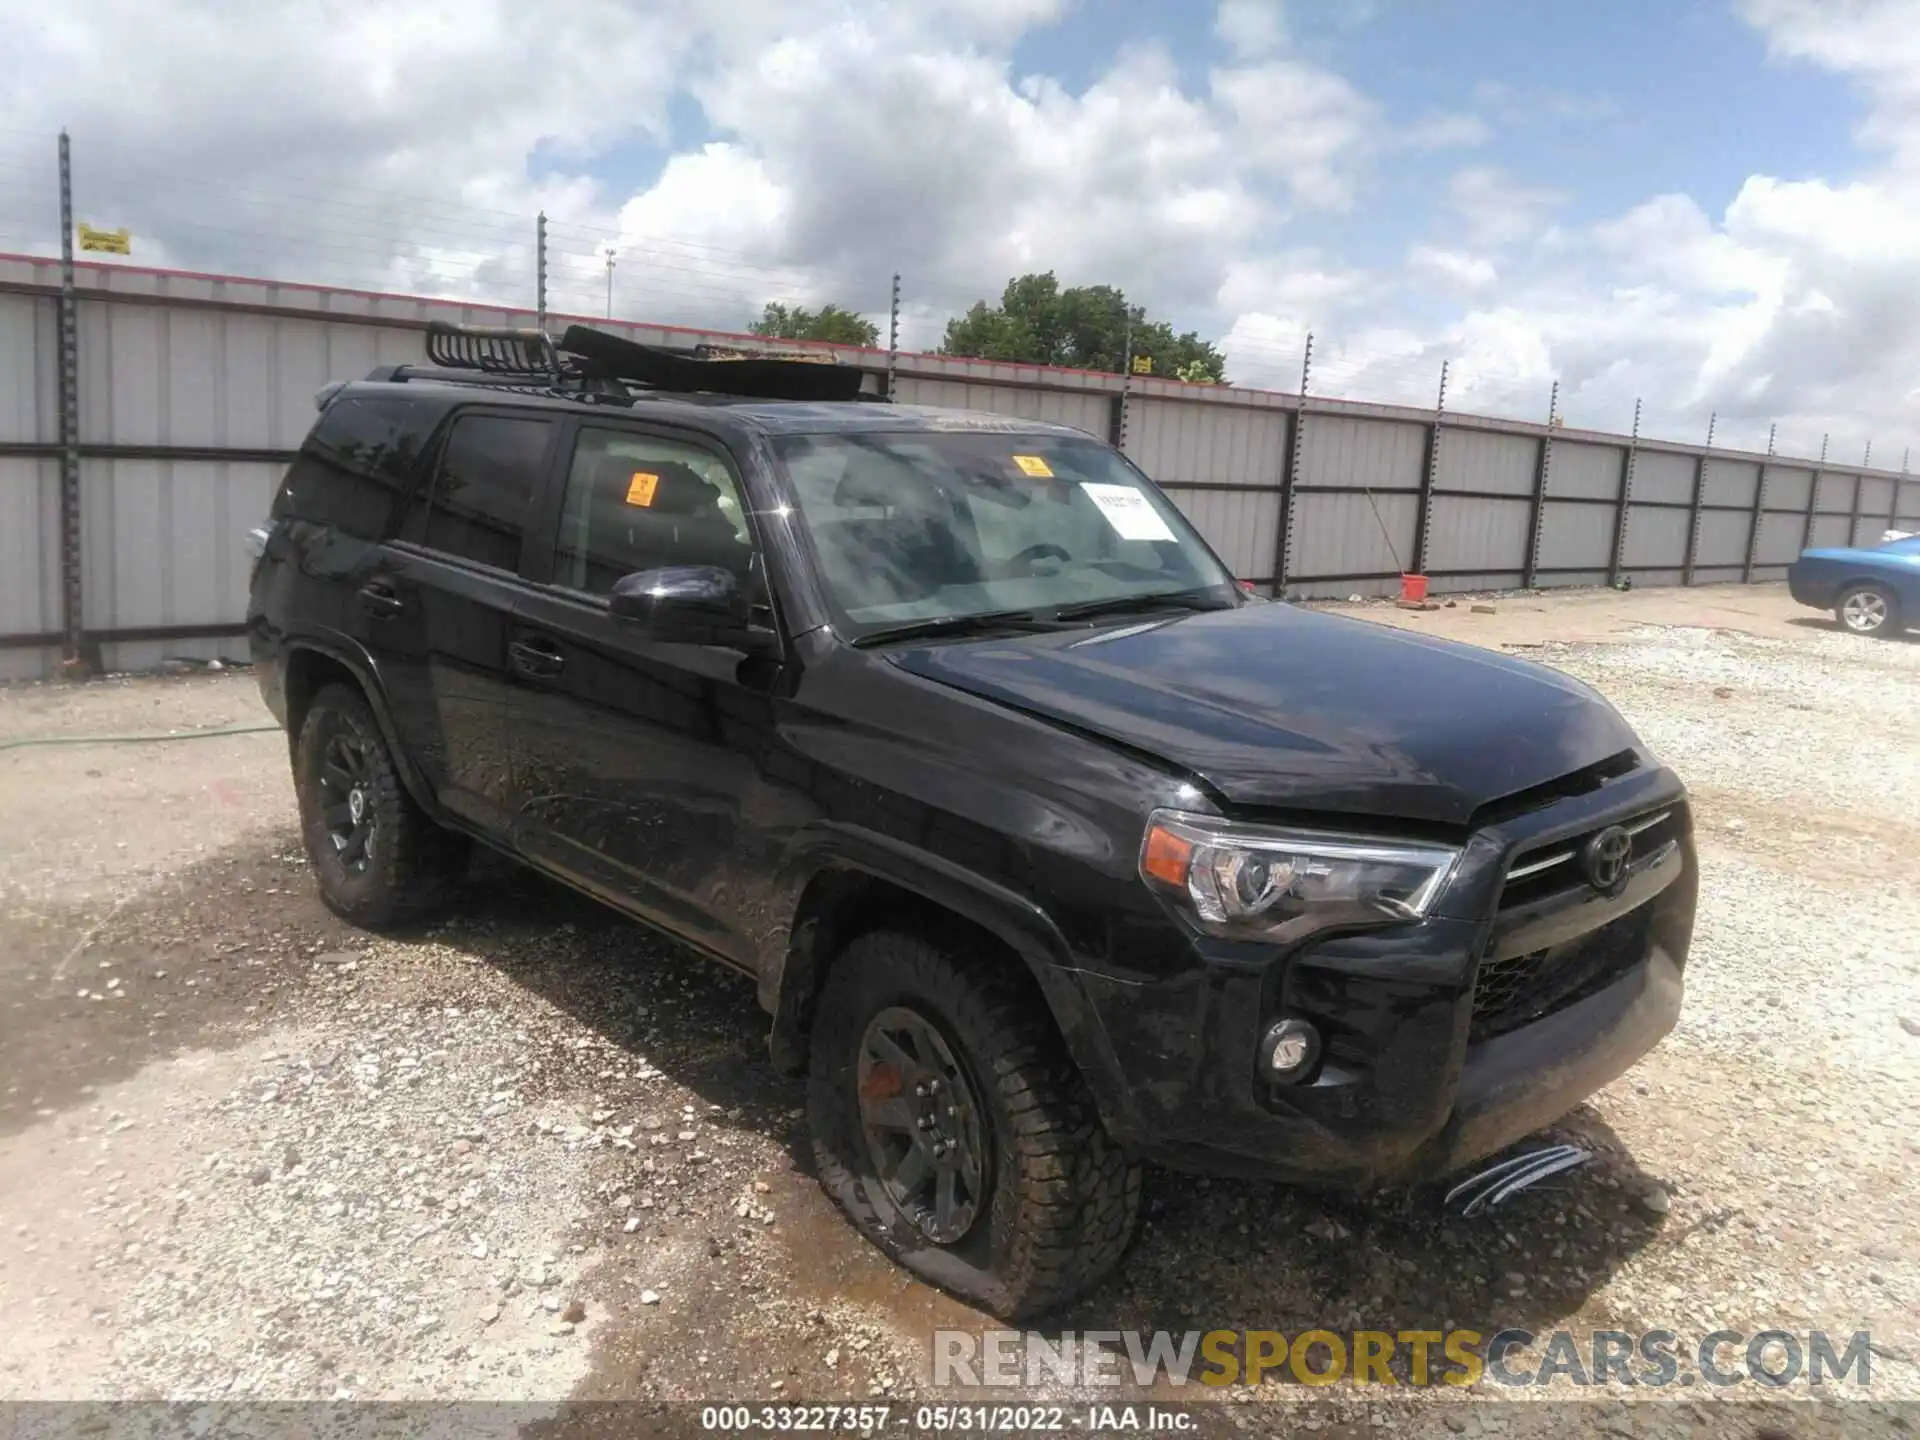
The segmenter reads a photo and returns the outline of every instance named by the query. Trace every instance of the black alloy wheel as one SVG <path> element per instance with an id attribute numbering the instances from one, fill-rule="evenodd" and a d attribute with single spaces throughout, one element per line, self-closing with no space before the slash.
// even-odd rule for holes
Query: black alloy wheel
<path id="1" fill-rule="evenodd" d="M 366 738 L 343 730 L 330 736 L 323 752 L 319 778 L 326 832 L 344 871 L 362 874 L 373 861 L 379 838 L 378 814 L 373 799 L 377 783 Z"/>
<path id="2" fill-rule="evenodd" d="M 302 716 L 292 758 L 304 843 L 324 901 L 336 913 L 358 925 L 379 926 L 419 917 L 442 904 L 465 865 L 469 842 L 434 823 L 409 794 L 371 707 L 360 691 L 345 685 L 329 685 L 316 695 Z"/>
<path id="3" fill-rule="evenodd" d="M 977 1093 L 946 1038 L 932 1021 L 910 1007 L 892 1006 L 878 1012 L 868 1024 L 860 1046 L 857 1077 L 860 1116 L 874 1173 L 899 1211 L 933 1244 L 951 1245 L 968 1234 L 990 1196 L 989 1157 L 985 1151 Z"/>

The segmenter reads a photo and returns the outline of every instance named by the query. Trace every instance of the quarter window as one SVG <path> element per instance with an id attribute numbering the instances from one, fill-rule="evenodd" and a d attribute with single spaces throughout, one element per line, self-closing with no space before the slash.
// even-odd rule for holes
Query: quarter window
<path id="1" fill-rule="evenodd" d="M 329 525 L 354 538 L 376 542 L 383 537 L 396 496 L 403 490 L 419 456 L 421 438 L 411 401 L 396 398 L 350 397 L 336 400 L 324 412 L 289 472 L 275 507 L 275 513 Z"/>

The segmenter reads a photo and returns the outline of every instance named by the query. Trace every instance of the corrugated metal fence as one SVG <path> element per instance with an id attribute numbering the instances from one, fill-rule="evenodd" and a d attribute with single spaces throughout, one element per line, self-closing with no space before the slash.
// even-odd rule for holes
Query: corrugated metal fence
<path id="1" fill-rule="evenodd" d="M 1805 545 L 1870 542 L 1892 524 L 1920 525 L 1920 482 L 1889 472 L 1334 399 L 910 354 L 897 358 L 897 396 L 902 402 L 974 408 L 1057 421 L 1115 440 L 1175 499 L 1242 578 L 1292 598 L 1392 591 L 1403 567 L 1428 574 L 1434 591 L 1603 583 L 1621 574 L 1647 585 L 1775 579 Z M 169 655 L 239 658 L 249 561 L 243 543 L 313 419 L 313 392 L 384 363 L 419 361 L 425 322 L 528 324 L 529 312 L 250 280 L 82 264 L 76 273 L 79 595 L 86 653 L 104 669 L 144 668 Z M 54 674 L 65 636 L 59 353 L 60 262 L 0 256 L 0 680 Z M 659 344 L 739 337 L 592 320 L 618 333 Z M 844 352 L 883 381 L 885 352 Z"/>

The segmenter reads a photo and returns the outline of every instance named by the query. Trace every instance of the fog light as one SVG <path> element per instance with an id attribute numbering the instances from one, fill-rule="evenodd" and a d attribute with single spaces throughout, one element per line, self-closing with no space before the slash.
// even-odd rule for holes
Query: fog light
<path id="1" fill-rule="evenodd" d="M 1303 1020 L 1287 1019 L 1270 1026 L 1262 1040 L 1259 1053 L 1261 1071 L 1268 1080 L 1279 1082 L 1291 1082 L 1304 1076 L 1312 1067 L 1318 1056 L 1320 1045 L 1319 1036 L 1313 1026 Z"/>

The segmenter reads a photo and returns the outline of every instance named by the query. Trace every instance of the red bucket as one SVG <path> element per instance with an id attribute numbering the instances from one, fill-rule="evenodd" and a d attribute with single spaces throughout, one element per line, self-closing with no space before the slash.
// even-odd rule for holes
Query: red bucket
<path id="1" fill-rule="evenodd" d="M 1425 575 L 1403 574 L 1400 599 L 1410 603 L 1424 602 L 1427 596 L 1428 579 Z"/>

